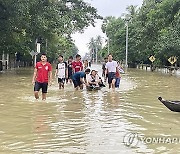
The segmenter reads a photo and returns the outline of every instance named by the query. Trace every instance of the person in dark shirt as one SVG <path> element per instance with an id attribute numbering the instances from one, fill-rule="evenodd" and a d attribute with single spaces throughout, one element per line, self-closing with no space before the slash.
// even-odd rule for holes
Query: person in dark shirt
<path id="1" fill-rule="evenodd" d="M 68 60 L 68 78 L 67 78 L 66 82 L 67 84 L 69 80 L 70 83 L 72 83 L 72 79 L 73 71 L 72 67 L 73 57 L 71 55 Z"/>
<path id="2" fill-rule="evenodd" d="M 83 90 L 83 84 L 87 85 L 86 80 L 86 74 L 89 74 L 90 73 L 90 69 L 86 69 L 85 72 L 81 71 L 77 72 L 72 75 L 72 80 L 74 85 L 74 89 L 75 87 L 77 91 L 78 89 L 79 86 L 81 90 L 82 88 Z"/>
<path id="3" fill-rule="evenodd" d="M 89 65 L 90 68 L 91 66 L 91 62 L 90 60 L 88 65 Z"/>
<path id="4" fill-rule="evenodd" d="M 108 63 L 108 58 L 106 57 L 104 58 L 104 62 L 102 66 L 102 77 L 107 78 L 108 78 L 107 74 L 105 77 L 105 73 L 106 67 L 105 68 L 107 61 Z"/>

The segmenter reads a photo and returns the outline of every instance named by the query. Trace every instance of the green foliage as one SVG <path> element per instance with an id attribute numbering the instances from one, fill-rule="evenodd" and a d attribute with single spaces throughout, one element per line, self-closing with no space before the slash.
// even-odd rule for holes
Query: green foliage
<path id="1" fill-rule="evenodd" d="M 128 64 L 134 63 L 132 64 L 139 63 L 151 63 L 147 58 L 151 55 L 155 55 L 156 59 L 155 63 L 159 65 L 169 65 L 168 61 L 167 61 L 170 56 L 180 57 L 180 30 L 179 32 L 180 26 L 180 0 L 170 0 L 172 1 L 166 0 L 144 0 L 142 7 L 137 10 L 136 7 L 131 6 L 127 8 L 128 14 L 125 15 L 126 18 L 130 17 L 128 22 L 129 32 L 128 39 L 129 37 L 128 48 Z M 113 53 L 115 58 L 119 60 L 125 60 L 126 32 L 126 20 L 123 20 L 123 18 L 115 18 L 111 17 L 109 18 L 105 18 L 104 24 L 102 25 L 102 29 L 110 39 L 110 52 Z M 178 64 L 180 61 L 178 58 Z"/>
<path id="2" fill-rule="evenodd" d="M 86 3 L 82 0 L 60 0 L 62 1 L 56 0 L 0 0 L 0 52 L 10 53 L 14 53 L 18 52 L 23 54 L 28 53 L 32 50 L 35 50 L 35 43 L 37 38 L 41 38 L 41 46 L 42 52 L 47 51 L 49 55 L 55 55 L 61 53 L 65 53 L 66 56 L 77 53 L 77 50 L 70 35 L 78 31 L 82 32 L 84 28 L 90 25 L 94 25 L 94 20 L 102 18 L 97 14 L 97 10 L 93 7 Z"/>

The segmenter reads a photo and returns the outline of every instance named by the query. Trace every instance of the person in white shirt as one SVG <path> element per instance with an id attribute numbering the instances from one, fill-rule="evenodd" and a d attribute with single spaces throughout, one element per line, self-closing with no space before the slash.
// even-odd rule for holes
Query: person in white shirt
<path id="1" fill-rule="evenodd" d="M 98 85 L 99 81 L 99 80 L 96 74 L 96 71 L 94 70 L 92 70 L 90 75 L 88 75 L 87 80 L 87 86 L 99 86 L 99 83 Z"/>
<path id="2" fill-rule="evenodd" d="M 61 89 L 61 86 L 64 90 L 64 86 L 65 80 L 68 76 L 67 64 L 68 63 L 64 62 L 63 57 L 61 54 L 58 59 L 59 61 L 59 62 L 56 67 L 55 78 L 57 76 L 58 77 L 59 89 Z"/>
<path id="3" fill-rule="evenodd" d="M 111 88 L 115 89 L 116 75 L 117 70 L 119 72 L 118 66 L 117 62 L 113 60 L 113 57 L 110 53 L 108 56 L 108 62 L 107 62 L 105 67 L 106 69 L 105 74 L 108 74 L 108 78 L 109 90 Z"/>

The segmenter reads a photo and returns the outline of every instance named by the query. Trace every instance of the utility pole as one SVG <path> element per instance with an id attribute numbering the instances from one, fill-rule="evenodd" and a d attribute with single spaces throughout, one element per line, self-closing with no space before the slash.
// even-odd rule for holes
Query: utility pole
<path id="1" fill-rule="evenodd" d="M 96 65 L 97 63 L 97 47 L 95 48 L 96 52 Z"/>
<path id="2" fill-rule="evenodd" d="M 7 69 L 9 69 L 9 52 L 6 57 L 8 58 L 6 58 L 7 60 Z"/>
<path id="3" fill-rule="evenodd" d="M 47 43 L 48 40 L 46 38 L 46 55 L 47 53 L 47 49 L 48 43 L 47 45 L 48 41 Z"/>
<path id="4" fill-rule="evenodd" d="M 128 67 L 128 20 L 126 20 L 126 55 L 125 66 L 127 70 Z"/>
<path id="5" fill-rule="evenodd" d="M 5 69 L 5 55 L 3 50 L 2 61 L 2 67 L 4 71 Z"/>
<path id="6" fill-rule="evenodd" d="M 36 65 L 37 53 L 36 49 L 35 52 L 36 50 L 34 57 L 34 68 Z M 36 38 L 35 45 L 35 49 L 37 44 L 37 40 Z"/>
<path id="7" fill-rule="evenodd" d="M 34 67 L 36 64 L 37 60 L 37 56 L 40 52 L 40 44 L 41 46 L 40 41 L 39 43 L 37 38 L 35 42 L 36 51 L 34 57 L 35 55 L 34 60 Z"/>
<path id="8" fill-rule="evenodd" d="M 94 47 L 93 49 L 93 64 L 94 62 L 94 53 L 95 55 Z"/>
<path id="9" fill-rule="evenodd" d="M 109 43 L 109 38 L 107 39 L 108 47 L 108 56 L 109 54 L 109 49 L 110 51 L 109 46 L 110 46 Z"/>

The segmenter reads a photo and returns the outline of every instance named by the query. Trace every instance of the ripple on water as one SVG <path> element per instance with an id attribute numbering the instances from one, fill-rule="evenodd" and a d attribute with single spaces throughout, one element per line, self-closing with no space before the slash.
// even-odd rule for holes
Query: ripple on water
<path id="1" fill-rule="evenodd" d="M 46 100 L 41 100 L 41 98 L 38 99 L 38 100 L 33 97 L 35 96 L 27 96 L 23 97 L 19 97 L 17 98 L 22 100 L 22 103 L 24 99 L 25 100 L 28 102 L 33 103 L 56 103 L 67 102 L 68 100 L 69 99 L 64 99 L 60 98 L 57 96 L 50 97 L 48 96 Z"/>
<path id="2" fill-rule="evenodd" d="M 123 153 L 164 153 L 168 150 L 175 153 L 179 150 L 179 145 L 151 145 L 141 144 L 134 148 L 126 147 L 123 142 L 123 138 L 127 133 L 131 132 L 154 135 L 165 135 L 169 134 L 178 136 L 179 134 L 178 124 L 180 119 L 178 114 L 170 112 L 161 104 L 157 102 L 156 95 L 162 94 L 174 97 L 179 92 L 177 87 L 170 87 L 178 84 L 173 81 L 179 82 L 177 80 L 169 78 L 163 79 L 160 77 L 158 78 L 155 74 L 151 75 L 147 73 L 139 73 L 136 69 L 135 72 L 131 72 L 122 76 L 120 88 L 113 91 L 107 86 L 101 90 L 94 92 L 95 91 L 90 92 L 85 90 L 81 91 L 75 91 L 72 85 L 66 85 L 65 90 L 59 90 L 56 83 L 49 87 L 46 101 L 36 101 L 33 96 L 32 87 L 29 83 L 31 77 L 19 77 L 20 82 L 16 82 L 17 78 L 10 78 L 4 85 L 0 85 L 4 89 L 1 93 L 2 98 L 11 94 L 12 99 L 7 98 L 1 101 L 1 110 L 0 114 L 1 118 L 0 139 L 0 153 L 24 153 L 96 153 L 100 154 Z M 12 85 L 14 86 L 22 85 L 16 90 L 12 89 Z M 178 91 L 174 95 L 174 88 Z"/>

